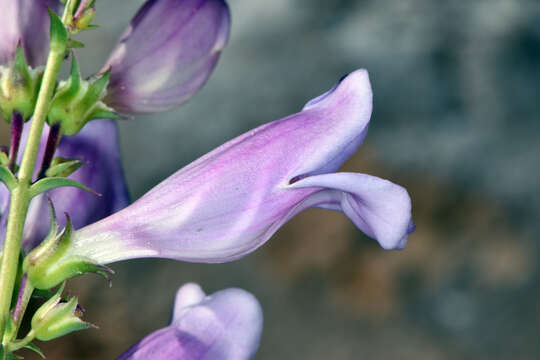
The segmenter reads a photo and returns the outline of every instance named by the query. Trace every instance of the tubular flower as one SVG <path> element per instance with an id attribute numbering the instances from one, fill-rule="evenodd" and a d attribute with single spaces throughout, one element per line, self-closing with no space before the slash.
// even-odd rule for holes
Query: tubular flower
<path id="1" fill-rule="evenodd" d="M 172 320 L 169 326 L 154 332 L 143 339 L 119 357 L 118 360 L 159 360 L 163 359 L 178 360 L 238 360 L 251 359 L 257 350 L 262 329 L 263 320 L 262 311 L 260 305 L 253 295 L 241 289 L 226 289 L 207 296 L 198 285 L 190 283 L 183 286 L 177 292 Z"/>
<path id="2" fill-rule="evenodd" d="M 69 177 L 80 182 L 102 195 L 98 196 L 73 188 L 64 187 L 52 190 L 47 193 L 57 209 L 61 214 L 65 212 L 69 213 L 74 225 L 78 227 L 94 222 L 119 210 L 126 206 L 129 200 L 120 158 L 120 153 L 117 138 L 117 126 L 113 120 L 104 120 L 88 124 L 76 135 L 72 137 L 62 137 L 56 152 L 57 157 L 79 159 L 85 164 Z M 46 215 L 48 211 L 48 202 L 45 195 L 40 195 L 31 202 L 28 214 L 23 239 L 23 248 L 28 251 L 37 246 L 49 232 L 49 220 Z M 0 188 L 0 243 L 2 245 L 6 228 L 9 193 L 5 187 Z M 38 159 L 42 158 L 44 153 L 48 130 L 46 125 L 38 154 Z M 26 124 L 22 141 L 25 145 L 30 125 Z M 59 221 L 65 225 L 64 218 L 60 217 Z"/>
<path id="3" fill-rule="evenodd" d="M 259 127 L 228 142 L 172 175 L 131 205 L 111 216 L 74 232 L 71 246 L 66 255 L 85 259 L 100 264 L 141 257 L 159 257 L 198 262 L 226 262 L 242 257 L 265 243 L 284 223 L 303 210 L 312 207 L 341 211 L 350 218 L 359 229 L 376 240 L 386 249 L 401 248 L 405 246 L 408 234 L 413 231 L 410 197 L 405 189 L 386 180 L 363 174 L 335 172 L 339 167 L 361 144 L 366 134 L 372 108 L 372 94 L 367 72 L 359 69 L 345 77 L 331 90 L 306 104 L 301 112 Z"/>

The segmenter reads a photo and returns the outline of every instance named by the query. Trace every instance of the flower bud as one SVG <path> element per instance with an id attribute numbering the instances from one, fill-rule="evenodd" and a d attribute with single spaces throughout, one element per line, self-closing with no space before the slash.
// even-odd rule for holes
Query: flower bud
<path id="1" fill-rule="evenodd" d="M 228 5 L 222 0 L 164 0 L 158 1 L 148 0 L 135 16 L 104 66 L 104 70 L 111 69 L 111 77 L 105 102 L 119 112 L 134 113 L 144 113 L 168 110 L 185 102 L 202 87 L 215 67 L 221 52 L 227 43 L 230 23 Z"/>

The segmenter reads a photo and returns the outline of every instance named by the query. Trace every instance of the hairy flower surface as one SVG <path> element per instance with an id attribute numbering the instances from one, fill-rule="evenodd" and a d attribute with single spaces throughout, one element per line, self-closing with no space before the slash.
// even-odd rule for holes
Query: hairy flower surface
<path id="1" fill-rule="evenodd" d="M 89 259 L 96 263 L 103 264 L 139 257 L 160 257 L 199 262 L 226 262 L 242 257 L 262 245 L 286 222 L 299 212 L 310 207 L 319 207 L 344 212 L 362 231 L 388 249 L 404 247 L 409 233 L 413 230 L 411 218 L 411 201 L 405 189 L 386 180 L 363 174 L 335 172 L 362 142 L 366 134 L 372 107 L 372 94 L 367 72 L 360 69 L 347 76 L 330 91 L 311 101 L 298 113 L 259 127 L 232 140 L 175 173 L 124 210 L 75 232 L 69 254 Z"/>
<path id="2" fill-rule="evenodd" d="M 177 293 L 172 320 L 169 326 L 154 332 L 143 339 L 119 357 L 118 360 L 160 360 L 164 359 L 177 360 L 238 360 L 251 359 L 258 348 L 263 322 L 263 317 L 261 308 L 254 296 L 241 289 L 226 289 L 207 296 L 198 285 L 192 283 L 182 286 Z"/>

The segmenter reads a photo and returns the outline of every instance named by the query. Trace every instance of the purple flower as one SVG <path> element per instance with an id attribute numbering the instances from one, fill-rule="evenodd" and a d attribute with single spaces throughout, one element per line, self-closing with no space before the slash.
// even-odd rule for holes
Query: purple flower
<path id="1" fill-rule="evenodd" d="M 411 201 L 405 189 L 386 180 L 363 174 L 335 172 L 342 163 L 354 153 L 365 137 L 372 109 L 372 94 L 367 72 L 360 69 L 347 76 L 330 91 L 307 103 L 301 112 L 259 127 L 228 142 L 172 175 L 124 210 L 75 232 L 68 256 L 79 256 L 101 264 L 139 257 L 159 257 L 201 262 L 226 262 L 242 257 L 265 243 L 284 223 L 303 210 L 312 207 L 341 211 L 351 219 L 359 229 L 388 249 L 405 247 L 408 233 L 413 231 L 411 216 Z"/>
<path id="2" fill-rule="evenodd" d="M 132 113 L 144 113 L 168 110 L 185 102 L 203 86 L 215 67 L 220 55 L 228 40 L 230 21 L 229 9 L 224 0 L 147 0 L 130 23 L 101 71 L 111 70 L 110 81 L 105 102 L 119 112 Z M 49 19 L 47 7 L 57 11 L 60 7 L 59 0 L 0 0 L 0 18 L 2 25 L 0 29 L 0 65 L 8 63 L 14 56 L 18 43 L 22 42 L 28 63 L 34 66 L 44 65 L 48 51 L 48 33 Z"/>
<path id="3" fill-rule="evenodd" d="M 2 25 L 0 28 L 0 64 L 6 64 L 13 59 L 18 43 L 22 44 L 26 58 L 29 64 L 34 67 L 44 64 L 47 57 L 49 36 L 49 16 L 47 12 L 48 7 L 54 10 L 58 9 L 60 5 L 59 0 L 0 0 L 0 22 Z"/>
<path id="4" fill-rule="evenodd" d="M 230 20 L 228 6 L 223 0 L 148 0 L 138 12 L 125 32 L 105 65 L 104 70 L 111 68 L 110 82 L 105 102 L 119 112 L 142 113 L 162 111 L 170 109 L 185 102 L 204 85 L 216 64 L 220 55 L 228 40 Z"/>
<path id="5" fill-rule="evenodd" d="M 113 120 L 102 120 L 88 124 L 75 137 L 62 137 L 56 153 L 58 157 L 81 159 L 86 164 L 69 177 L 82 183 L 101 194 L 101 197 L 75 188 L 58 188 L 47 193 L 54 203 L 58 214 L 69 213 L 75 227 L 81 227 L 107 216 L 125 207 L 129 201 L 120 159 L 120 154 L 117 139 L 117 126 Z M 29 210 L 23 237 L 23 248 L 29 251 L 41 242 L 49 231 L 48 202 L 45 195 L 40 195 L 32 200 Z M 0 190 L 0 244 L 3 244 L 9 200 L 9 193 L 3 185 Z M 48 133 L 47 125 L 42 138 L 38 158 L 42 160 Z M 31 124 L 27 124 L 23 135 L 22 144 L 24 145 Z M 63 215 L 58 218 L 60 224 L 66 223 Z"/>
<path id="6" fill-rule="evenodd" d="M 163 359 L 176 360 L 236 360 L 251 359 L 257 350 L 262 329 L 263 319 L 261 307 L 253 295 L 241 289 L 226 289 L 207 296 L 197 284 L 186 284 L 179 289 L 176 296 L 173 317 L 170 326 L 154 332 L 143 339 L 119 357 L 118 360 L 159 360 Z"/>

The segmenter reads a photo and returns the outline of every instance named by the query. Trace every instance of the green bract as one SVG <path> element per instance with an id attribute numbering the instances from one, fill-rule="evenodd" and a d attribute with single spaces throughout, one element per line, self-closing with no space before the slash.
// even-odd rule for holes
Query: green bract
<path id="1" fill-rule="evenodd" d="M 46 239 L 26 256 L 23 263 L 23 272 L 27 274 L 29 280 L 34 288 L 46 290 L 52 288 L 72 277 L 86 273 L 96 273 L 102 275 L 107 278 L 112 271 L 83 257 L 77 256 L 65 256 L 71 244 L 72 225 L 68 216 L 66 226 L 59 234 L 59 229 L 54 209 L 50 203 L 51 222 L 50 231 Z"/>
<path id="2" fill-rule="evenodd" d="M 48 116 L 48 120 L 49 125 L 60 124 L 62 134 L 70 136 L 74 135 L 80 131 L 87 122 L 94 119 L 111 118 L 119 118 L 111 109 L 101 101 L 106 93 L 106 89 L 109 79 L 109 74 L 108 72 L 97 78 L 88 81 L 82 79 L 76 58 L 73 58 L 71 74 L 68 80 L 60 83 L 57 91 L 52 101 L 50 110 Z"/>
<path id="3" fill-rule="evenodd" d="M 42 341 L 46 341 L 54 339 L 75 331 L 82 330 L 92 327 L 92 325 L 81 320 L 82 313 L 78 309 L 78 300 L 74 297 L 66 302 L 62 302 L 61 294 L 63 290 L 63 285 L 56 294 L 39 308 L 32 318 L 31 325 L 36 338 Z"/>

